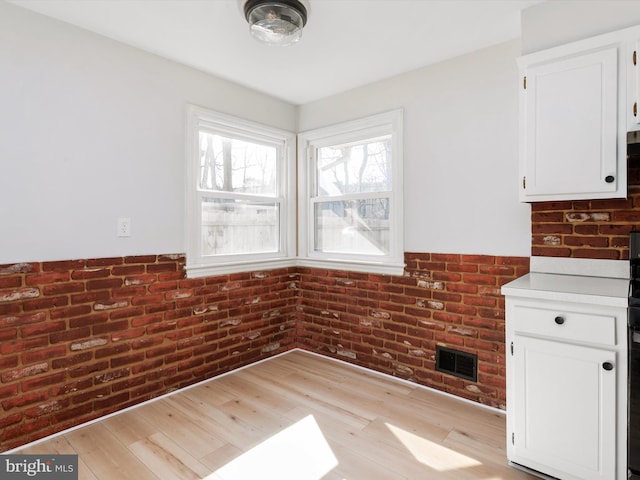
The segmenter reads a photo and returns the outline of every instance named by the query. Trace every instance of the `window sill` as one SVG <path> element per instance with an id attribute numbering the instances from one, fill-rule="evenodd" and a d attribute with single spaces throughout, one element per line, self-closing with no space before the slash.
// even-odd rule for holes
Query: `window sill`
<path id="1" fill-rule="evenodd" d="M 404 275 L 405 263 L 387 263 L 365 262 L 338 260 L 324 260 L 304 258 L 299 258 L 297 262 L 298 266 L 310 267 L 314 268 L 335 270 L 350 271 L 365 273 L 393 275 L 400 276 Z"/>
<path id="2" fill-rule="evenodd" d="M 288 259 L 258 261 L 238 262 L 222 264 L 208 265 L 186 265 L 187 278 L 198 278 L 245 272 L 249 271 L 268 270 L 300 266 L 313 268 L 377 274 L 392 275 L 400 276 L 404 275 L 405 263 L 391 264 L 387 264 L 372 262 L 364 262 L 337 260 L 323 260 L 303 258 L 286 258 Z"/>
<path id="3" fill-rule="evenodd" d="M 188 278 L 200 278 L 210 276 L 214 276 L 260 270 L 271 270 L 281 268 L 296 267 L 297 263 L 295 258 L 285 258 L 287 259 L 269 260 L 256 260 L 252 261 L 201 265 L 186 265 L 185 269 Z"/>

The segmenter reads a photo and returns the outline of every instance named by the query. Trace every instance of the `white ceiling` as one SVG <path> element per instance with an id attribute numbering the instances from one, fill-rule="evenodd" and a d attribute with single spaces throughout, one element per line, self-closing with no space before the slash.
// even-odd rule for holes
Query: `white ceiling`
<path id="1" fill-rule="evenodd" d="M 294 104 L 303 104 L 359 86 L 518 37 L 520 33 L 520 10 L 543 0 L 311 0 L 309 18 L 300 43 L 289 47 L 269 47 L 261 44 L 250 37 L 238 0 L 8 0 L 14 4 L 62 20 L 122 42 L 274 96 Z"/>

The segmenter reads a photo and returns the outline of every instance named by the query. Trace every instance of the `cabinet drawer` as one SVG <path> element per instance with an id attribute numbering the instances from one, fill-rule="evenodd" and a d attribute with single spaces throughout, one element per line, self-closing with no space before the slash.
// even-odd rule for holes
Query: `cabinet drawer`
<path id="1" fill-rule="evenodd" d="M 601 315 L 556 309 L 549 309 L 519 306 L 515 306 L 514 313 L 514 331 L 520 333 L 546 337 L 557 338 L 571 341 L 616 346 L 616 315 Z"/>

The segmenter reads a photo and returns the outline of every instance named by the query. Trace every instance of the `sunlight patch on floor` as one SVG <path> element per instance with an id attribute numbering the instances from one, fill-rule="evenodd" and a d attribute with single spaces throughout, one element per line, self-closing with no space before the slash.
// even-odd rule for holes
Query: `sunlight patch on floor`
<path id="1" fill-rule="evenodd" d="M 481 462 L 419 436 L 388 423 L 385 423 L 386 427 L 391 431 L 398 441 L 421 463 L 437 471 L 443 472 L 449 470 L 455 470 L 469 468 L 482 465 Z"/>
<path id="2" fill-rule="evenodd" d="M 313 416 L 310 415 L 281 431 L 222 467 L 209 476 L 204 480 L 245 480 L 249 479 L 274 480 L 319 480 L 337 466 L 338 462 L 335 456 Z"/>

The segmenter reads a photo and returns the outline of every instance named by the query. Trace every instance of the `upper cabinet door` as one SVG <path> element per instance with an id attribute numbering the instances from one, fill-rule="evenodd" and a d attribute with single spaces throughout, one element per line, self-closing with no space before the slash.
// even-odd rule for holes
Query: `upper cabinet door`
<path id="1" fill-rule="evenodd" d="M 609 44 L 605 47 L 556 58 L 552 51 L 547 59 L 538 55 L 538 61 L 521 66 L 522 79 L 520 108 L 521 114 L 520 138 L 521 172 L 520 199 L 524 201 L 565 200 L 622 197 L 626 196 L 626 157 L 626 152 L 620 152 L 618 131 L 619 113 L 619 58 L 621 46 Z"/>

